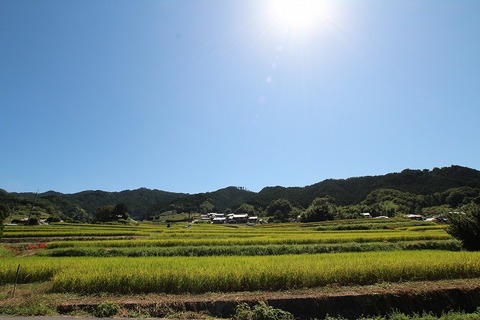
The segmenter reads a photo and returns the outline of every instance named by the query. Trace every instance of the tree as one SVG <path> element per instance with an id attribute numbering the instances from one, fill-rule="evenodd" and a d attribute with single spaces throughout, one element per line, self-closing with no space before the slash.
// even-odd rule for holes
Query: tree
<path id="1" fill-rule="evenodd" d="M 479 189 L 475 189 L 467 187 L 461 187 L 459 188 L 450 189 L 444 192 L 445 198 L 446 203 L 453 208 L 456 208 L 463 204 L 468 204 L 479 195 Z"/>
<path id="2" fill-rule="evenodd" d="M 475 251 L 480 251 L 480 206 L 473 203 L 466 207 L 467 211 L 466 213 L 460 212 L 452 212 L 447 214 L 446 217 L 449 222 L 449 227 L 447 228 L 447 232 L 462 242 L 463 247 L 468 250 Z"/>
<path id="3" fill-rule="evenodd" d="M 255 209 L 253 205 L 248 204 L 244 203 L 234 212 L 239 214 L 243 213 L 246 213 L 250 215 L 254 215 L 255 213 Z"/>
<path id="4" fill-rule="evenodd" d="M 3 222 L 4 220 L 7 216 L 8 211 L 8 207 L 6 205 L 2 204 L 0 204 L 0 239 L 2 238 L 3 232 Z"/>
<path id="5" fill-rule="evenodd" d="M 39 219 L 35 217 L 31 217 L 29 220 L 28 218 L 27 225 L 38 225 L 39 223 Z"/>
<path id="6" fill-rule="evenodd" d="M 333 220 L 336 212 L 336 208 L 334 204 L 334 198 L 326 196 L 328 197 L 318 197 L 313 200 L 311 204 L 307 209 L 301 216 L 301 221 L 306 222 L 322 221 L 329 220 Z"/>
<path id="7" fill-rule="evenodd" d="M 96 210 L 95 216 L 96 220 L 102 222 L 113 221 L 117 221 L 121 219 L 128 219 L 129 217 L 128 211 L 128 207 L 126 204 L 122 203 L 114 206 L 110 205 L 101 207 Z"/>
<path id="8" fill-rule="evenodd" d="M 95 218 L 96 220 L 101 222 L 105 222 L 113 220 L 112 218 L 112 214 L 114 207 L 115 206 L 110 205 L 106 206 L 98 207 L 95 213 Z"/>
<path id="9" fill-rule="evenodd" d="M 414 194 L 393 189 L 379 188 L 371 192 L 362 203 L 369 206 L 369 210 L 374 216 L 383 215 L 393 216 L 398 213 L 411 214 L 420 213 L 424 200 L 424 196 L 418 196 Z"/>
<path id="10" fill-rule="evenodd" d="M 266 209 L 267 213 L 267 216 L 271 216 L 270 217 L 278 215 L 277 211 L 281 211 L 282 215 L 285 219 L 284 222 L 288 218 L 293 208 L 289 201 L 285 199 L 276 199 L 278 200 L 273 200 L 268 206 Z"/>
<path id="11" fill-rule="evenodd" d="M 206 200 L 200 204 L 200 211 L 205 214 L 208 213 L 212 212 L 214 210 L 215 206 L 211 201 L 213 200 L 209 199 L 207 200 Z"/>
<path id="12" fill-rule="evenodd" d="M 119 203 L 121 204 L 117 204 L 113 209 L 112 216 L 117 219 L 125 219 L 125 220 L 129 218 L 129 213 L 128 206 L 124 203 Z"/>

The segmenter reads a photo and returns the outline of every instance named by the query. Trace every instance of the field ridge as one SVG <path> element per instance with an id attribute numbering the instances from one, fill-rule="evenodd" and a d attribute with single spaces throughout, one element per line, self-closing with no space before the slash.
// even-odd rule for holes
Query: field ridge
<path id="1" fill-rule="evenodd" d="M 59 314 L 70 314 L 81 311 L 89 312 L 105 301 L 114 302 L 126 310 L 145 311 L 152 316 L 163 317 L 167 315 L 161 313 L 174 309 L 186 312 L 208 312 L 209 315 L 223 318 L 232 316 L 237 305 L 244 302 L 252 305 L 259 301 L 264 301 L 273 307 L 288 311 L 300 318 L 319 318 L 327 315 L 334 315 L 352 318 L 362 315 L 369 316 L 387 315 L 394 310 L 409 314 L 427 312 L 439 314 L 455 310 L 463 310 L 467 312 L 473 312 L 480 303 L 480 278 L 442 281 L 420 281 L 397 283 L 383 283 L 365 286 L 328 286 L 317 288 L 270 292 L 248 292 L 192 294 L 154 294 L 125 296 L 121 295 L 99 296 L 82 296 L 70 297 L 59 303 L 56 307 Z"/>

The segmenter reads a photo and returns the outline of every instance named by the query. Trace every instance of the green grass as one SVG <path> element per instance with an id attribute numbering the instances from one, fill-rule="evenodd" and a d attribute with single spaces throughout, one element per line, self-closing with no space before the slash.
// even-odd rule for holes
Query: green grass
<path id="1" fill-rule="evenodd" d="M 0 246 L 0 257 L 11 257 L 13 255 L 11 251 L 6 248 L 5 246 L 1 245 Z"/>
<path id="2" fill-rule="evenodd" d="M 308 254 L 342 252 L 392 251 L 395 250 L 444 250 L 457 251 L 461 250 L 461 243 L 456 240 L 430 240 L 425 241 L 385 242 L 376 242 L 358 243 L 354 242 L 344 243 L 333 243 L 298 245 L 281 244 L 255 245 L 233 245 L 225 246 L 221 245 L 209 246 L 185 246 L 163 247 L 150 247 L 146 246 L 140 247 L 72 247 L 51 249 L 42 251 L 40 254 L 44 256 L 59 257 L 73 257 L 78 256 L 105 257 L 126 256 L 124 257 L 169 256 L 248 256 L 271 255 L 298 254 Z"/>

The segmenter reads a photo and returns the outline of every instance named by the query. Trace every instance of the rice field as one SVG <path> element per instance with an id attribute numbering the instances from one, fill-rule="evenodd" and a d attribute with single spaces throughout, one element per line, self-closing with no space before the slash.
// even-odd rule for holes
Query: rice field
<path id="1" fill-rule="evenodd" d="M 317 287 L 331 284 L 346 285 L 363 285 L 386 282 L 480 277 L 480 253 L 464 252 L 434 251 L 427 250 L 414 252 L 404 251 L 354 253 L 285 255 L 267 256 L 164 257 L 130 258 L 62 258 L 30 257 L 20 260 L 13 258 L 5 258 L 0 261 L 0 283 L 14 283 L 17 264 L 22 264 L 22 273 L 21 282 L 52 281 L 52 292 L 62 292 L 88 294 L 103 292 L 128 294 L 139 293 L 189 293 L 284 290 Z"/>
<path id="2" fill-rule="evenodd" d="M 327 243 L 299 245 L 286 244 L 252 245 L 226 245 L 204 246 L 183 246 L 161 247 L 83 247 L 80 246 L 55 248 L 43 251 L 39 254 L 43 256 L 60 257 L 86 256 L 95 257 L 113 257 L 117 256 L 134 257 L 157 256 L 157 257 L 176 256 L 248 256 L 271 255 L 298 254 L 332 253 L 339 252 L 395 251 L 396 250 L 438 250 L 461 251 L 461 243 L 457 240 L 430 240 L 428 241 L 373 242 L 361 243 L 352 242 L 344 243 Z"/>
<path id="3" fill-rule="evenodd" d="M 335 223 L 286 224 L 249 227 L 244 225 L 237 226 L 200 224 L 196 225 L 177 224 L 168 229 L 165 225 L 142 224 L 135 226 L 111 225 L 59 225 L 24 227 L 18 226 L 5 226 L 5 241 L 18 238 L 30 240 L 29 244 L 16 244 L 19 252 L 16 256 L 4 255 L 0 261 L 0 285 L 14 283 L 17 266 L 21 264 L 20 283 L 49 282 L 53 292 L 89 294 L 102 292 L 123 294 L 140 293 L 189 293 L 286 290 L 331 285 L 363 285 L 381 282 L 389 282 L 480 277 L 480 254 L 460 251 L 460 244 L 445 232 L 445 226 L 392 219 L 394 221 L 356 221 L 349 226 L 344 222 Z M 115 239 L 120 235 L 130 235 L 129 239 Z"/>

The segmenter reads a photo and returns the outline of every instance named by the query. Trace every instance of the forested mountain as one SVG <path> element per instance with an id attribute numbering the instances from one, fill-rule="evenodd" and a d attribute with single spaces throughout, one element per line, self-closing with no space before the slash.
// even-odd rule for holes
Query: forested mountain
<path id="1" fill-rule="evenodd" d="M 350 205 L 359 203 L 365 199 L 369 193 L 376 189 L 394 189 L 409 193 L 420 195 L 432 194 L 445 191 L 452 188 L 465 187 L 480 188 L 480 171 L 460 166 L 452 166 L 443 168 L 435 168 L 432 170 L 414 170 L 406 169 L 399 173 L 392 173 L 380 176 L 373 176 L 357 177 L 345 179 L 330 179 L 302 188 L 267 187 L 260 191 L 260 195 L 265 195 L 264 198 L 268 199 L 283 198 L 287 199 L 291 202 L 302 206 L 306 206 L 312 202 L 316 197 L 329 196 L 335 198 L 337 204 L 342 205 Z"/>
<path id="2" fill-rule="evenodd" d="M 88 191 L 72 194 L 63 194 L 51 191 L 36 195 L 32 193 L 9 193 L 0 189 L 0 203 L 4 211 L 27 214 L 32 210 L 33 200 L 36 211 L 80 221 L 89 221 L 93 219 L 98 208 L 123 204 L 128 207 L 130 215 L 137 219 L 148 219 L 163 212 L 223 212 L 229 209 L 233 211 L 251 209 L 258 213 L 266 213 L 274 200 L 284 199 L 300 212 L 311 207 L 312 203 L 323 203 L 317 199 L 328 197 L 324 205 L 332 210 L 332 206 L 335 205 L 335 211 L 347 215 L 358 210 L 369 210 L 375 212 L 401 212 L 408 213 L 421 211 L 428 207 L 447 205 L 453 208 L 473 202 L 480 202 L 480 171 L 460 166 L 453 166 L 429 170 L 413 170 L 407 169 L 399 173 L 392 173 L 380 176 L 357 177 L 346 179 L 329 179 L 306 187 L 266 187 L 257 193 L 236 187 L 229 187 L 212 192 L 193 194 L 173 193 L 143 188 L 118 192 Z"/>
<path id="3" fill-rule="evenodd" d="M 126 204 L 132 217 L 148 217 L 152 207 L 159 203 L 168 203 L 179 197 L 187 196 L 185 194 L 168 192 L 141 188 L 134 190 L 126 190 L 119 192 L 108 192 L 97 190 L 84 191 L 72 194 L 64 194 L 53 191 L 50 191 L 36 195 L 33 193 L 9 193 L 9 197 L 18 199 L 19 204 L 26 202 L 30 204 L 34 201 L 36 206 L 51 214 L 56 214 L 65 215 L 75 220 L 85 221 L 90 220 L 84 217 L 80 218 L 78 214 L 72 214 L 72 210 L 79 208 L 85 211 L 86 216 L 92 218 L 98 208 L 109 205 Z M 6 201 L 2 197 L 0 192 L 0 202 Z"/>

